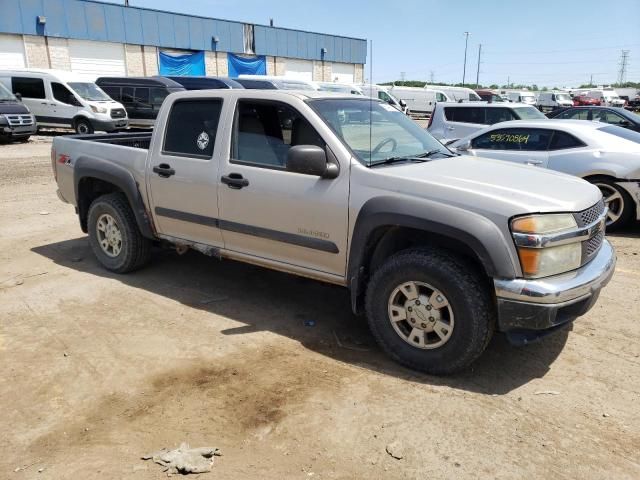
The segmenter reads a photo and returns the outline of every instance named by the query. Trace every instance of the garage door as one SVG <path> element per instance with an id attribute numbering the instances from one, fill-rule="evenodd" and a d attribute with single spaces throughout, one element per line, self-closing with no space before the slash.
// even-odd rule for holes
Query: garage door
<path id="1" fill-rule="evenodd" d="M 285 76 L 291 78 L 309 81 L 313 81 L 313 62 L 305 60 L 291 59 L 287 58 L 285 62 Z"/>
<path id="2" fill-rule="evenodd" d="M 24 68 L 26 66 L 25 59 L 23 38 L 19 35 L 0 34 L 0 68 L 3 69 Z"/>
<path id="3" fill-rule="evenodd" d="M 88 78 L 94 79 L 100 76 L 126 76 L 124 45 L 120 44 L 103 42 L 76 40 L 69 40 L 69 53 L 71 65 L 71 70 Z"/>
<path id="4" fill-rule="evenodd" d="M 332 66 L 332 76 L 331 80 L 336 82 L 343 83 L 354 83 L 354 78 L 355 68 L 353 64 L 335 63 Z"/>

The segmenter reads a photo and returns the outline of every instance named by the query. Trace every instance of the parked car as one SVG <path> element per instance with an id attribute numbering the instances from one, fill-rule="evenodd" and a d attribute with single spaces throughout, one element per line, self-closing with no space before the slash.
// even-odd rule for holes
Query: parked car
<path id="1" fill-rule="evenodd" d="M 540 92 L 537 98 L 537 102 L 536 104 L 539 110 L 544 113 L 573 106 L 573 102 L 569 94 L 565 92 Z"/>
<path id="2" fill-rule="evenodd" d="M 624 107 L 625 101 L 621 99 L 618 95 L 615 90 L 599 89 L 601 90 L 590 90 L 586 95 L 599 101 L 601 106 L 618 107 Z"/>
<path id="3" fill-rule="evenodd" d="M 622 108 L 592 106 L 594 107 L 572 107 L 549 114 L 547 118 L 579 120 L 586 120 L 600 122 L 610 124 L 640 132 L 640 115 L 634 113 Z"/>
<path id="4" fill-rule="evenodd" d="M 268 89 L 291 90 L 318 90 L 318 85 L 314 82 L 291 78 L 278 76 L 254 75 L 243 75 L 234 80 L 243 85 L 244 88 L 251 89 Z"/>
<path id="5" fill-rule="evenodd" d="M 164 77 L 101 77 L 96 80 L 96 84 L 102 88 L 111 98 L 122 103 L 126 109 L 128 114 L 130 125 L 140 127 L 148 127 L 153 126 L 163 101 L 169 94 L 186 90 L 181 84 Z"/>
<path id="6" fill-rule="evenodd" d="M 28 141 L 29 137 L 37 132 L 37 123 L 35 118 L 24 104 L 20 101 L 20 97 L 15 95 L 0 82 L 0 143 L 9 142 L 15 140 L 20 142 L 24 142 Z"/>
<path id="7" fill-rule="evenodd" d="M 504 93 L 510 102 L 527 104 L 528 105 L 537 105 L 537 99 L 536 94 L 530 91 L 508 91 Z"/>
<path id="8" fill-rule="evenodd" d="M 59 127 L 73 128 L 77 133 L 88 134 L 98 130 L 110 132 L 126 128 L 128 124 L 127 114 L 122 104 L 114 101 L 94 83 L 85 80 L 82 76 L 66 71 L 39 69 L 27 69 L 23 70 L 0 70 L 0 81 L 15 94 L 20 94 L 23 102 L 35 116 L 39 127 Z"/>
<path id="9" fill-rule="evenodd" d="M 530 121 L 508 122 L 493 126 L 472 134 L 451 144 L 450 148 L 468 155 L 491 158 L 546 168 L 578 176 L 592 183 L 600 188 L 608 208 L 607 217 L 607 228 L 612 229 L 620 228 L 633 219 L 640 219 L 640 134 L 616 126 L 597 123 L 568 120 L 547 120 L 543 121 Z"/>
<path id="10" fill-rule="evenodd" d="M 513 120 L 543 119 L 547 118 L 534 107 L 530 105 L 511 103 L 476 104 L 472 103 L 438 103 L 429 121 L 427 128 L 432 135 L 444 143 L 459 139 L 493 124 Z"/>
<path id="11" fill-rule="evenodd" d="M 107 269 L 121 274 L 140 268 L 150 259 L 152 242 L 159 240 L 183 253 L 191 248 L 212 256 L 239 260 L 350 288 L 353 312 L 366 313 L 371 330 L 381 347 L 394 359 L 410 367 L 435 374 L 453 373 L 471 364 L 486 347 L 495 329 L 506 332 L 511 341 L 523 344 L 546 335 L 588 311 L 614 272 L 615 254 L 602 232 L 605 214 L 600 190 L 584 181 L 556 173 L 463 156 L 430 162 L 453 154 L 401 112 L 378 100 L 314 91 L 218 90 L 175 93 L 164 102 L 153 133 L 145 133 L 147 143 L 141 144 L 140 134 L 58 137 L 52 143 L 52 161 L 60 198 L 76 207 L 81 226 L 97 259 Z M 353 112 L 355 117 L 370 116 L 372 124 L 350 123 L 345 112 Z"/>
<path id="12" fill-rule="evenodd" d="M 165 76 L 161 78 L 169 79 L 179 84 L 187 90 L 221 89 L 245 88 L 242 85 L 233 79 L 226 77 L 200 76 Z"/>
<path id="13" fill-rule="evenodd" d="M 437 102 L 449 102 L 454 100 L 446 95 L 443 91 L 416 87 L 393 86 L 389 88 L 388 93 L 406 104 L 406 114 L 423 114 L 421 115 L 431 114 Z"/>
<path id="14" fill-rule="evenodd" d="M 394 96 L 391 92 L 389 87 L 381 85 L 367 84 L 359 84 L 358 86 L 365 96 L 379 99 L 406 114 L 408 113 L 408 108 L 405 101 Z"/>
<path id="15" fill-rule="evenodd" d="M 481 99 L 483 101 L 490 103 L 503 103 L 507 101 L 499 94 L 491 90 L 485 90 L 479 89 L 475 91 Z"/>
<path id="16" fill-rule="evenodd" d="M 572 97 L 573 106 L 598 106 L 600 105 L 600 101 L 594 98 L 589 97 L 586 95 L 576 95 Z"/>

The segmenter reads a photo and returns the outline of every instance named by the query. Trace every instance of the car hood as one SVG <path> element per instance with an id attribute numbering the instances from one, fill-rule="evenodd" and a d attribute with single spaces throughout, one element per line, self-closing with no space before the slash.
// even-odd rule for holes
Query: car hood
<path id="1" fill-rule="evenodd" d="M 454 205 L 493 217 L 497 214 L 509 218 L 515 215 L 530 213 L 561 212 L 574 212 L 589 208 L 601 199 L 602 195 L 598 188 L 579 178 L 553 171 L 496 160 L 474 157 L 467 155 L 421 163 L 398 164 L 370 169 L 382 175 L 380 187 L 388 190 L 392 184 L 399 193 L 425 198 Z"/>
<path id="2" fill-rule="evenodd" d="M 8 102 L 0 102 L 0 115 L 5 114 L 26 114 L 30 113 L 27 107 L 23 104 L 19 102 L 10 103 Z"/>

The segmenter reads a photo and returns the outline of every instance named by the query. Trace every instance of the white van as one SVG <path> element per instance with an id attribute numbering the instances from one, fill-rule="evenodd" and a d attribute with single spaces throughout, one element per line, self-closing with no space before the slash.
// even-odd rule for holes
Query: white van
<path id="1" fill-rule="evenodd" d="M 448 102 L 453 101 L 442 91 L 416 87 L 393 86 L 387 91 L 396 98 L 405 102 L 408 114 L 429 114 L 433 111 L 434 107 L 437 102 Z"/>
<path id="2" fill-rule="evenodd" d="M 553 91 L 551 92 L 541 92 L 538 94 L 537 105 L 539 110 L 543 112 L 553 111 L 560 108 L 564 108 L 573 106 L 573 102 L 569 93 Z"/>
<path id="3" fill-rule="evenodd" d="M 425 88 L 433 89 L 439 91 L 443 92 L 451 101 L 456 102 L 482 101 L 482 99 L 475 91 L 471 89 L 466 87 L 444 86 L 426 86 Z"/>
<path id="4" fill-rule="evenodd" d="M 404 100 L 396 98 L 390 91 L 388 87 L 380 85 L 366 84 L 361 84 L 357 86 L 362 90 L 363 95 L 374 98 L 378 98 L 402 112 L 407 114 L 408 110 L 406 102 Z"/>
<path id="5" fill-rule="evenodd" d="M 590 90 L 587 94 L 588 97 L 593 98 L 600 101 L 600 106 L 620 107 L 624 107 L 625 101 L 619 97 L 615 90 L 602 89 L 598 90 Z"/>
<path id="6" fill-rule="evenodd" d="M 509 91 L 505 93 L 507 97 L 511 102 L 519 103 L 523 103 L 529 105 L 537 105 L 537 99 L 536 95 L 532 92 L 528 91 Z"/>
<path id="7" fill-rule="evenodd" d="M 26 69 L 22 70 L 0 70 L 0 81 L 15 94 L 20 94 L 24 103 L 36 118 L 39 127 L 62 127 L 73 128 L 78 134 L 89 134 L 97 130 L 109 132 L 128 127 L 127 113 L 122 104 L 114 101 L 93 82 L 87 81 L 71 72 L 41 69 Z"/>

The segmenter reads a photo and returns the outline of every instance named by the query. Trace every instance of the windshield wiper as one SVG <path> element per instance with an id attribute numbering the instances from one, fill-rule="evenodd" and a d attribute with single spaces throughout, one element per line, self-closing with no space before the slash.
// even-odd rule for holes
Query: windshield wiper
<path id="1" fill-rule="evenodd" d="M 381 165 L 386 165 L 395 163 L 406 162 L 424 162 L 428 161 L 418 156 L 412 155 L 407 156 L 396 156 L 387 158 L 383 160 L 378 161 L 370 163 L 370 167 Z"/>
<path id="2" fill-rule="evenodd" d="M 449 152 L 445 152 L 440 149 L 434 149 L 427 152 L 412 156 L 415 158 L 428 158 L 438 153 L 446 156 L 451 157 L 455 156 L 455 154 Z"/>

